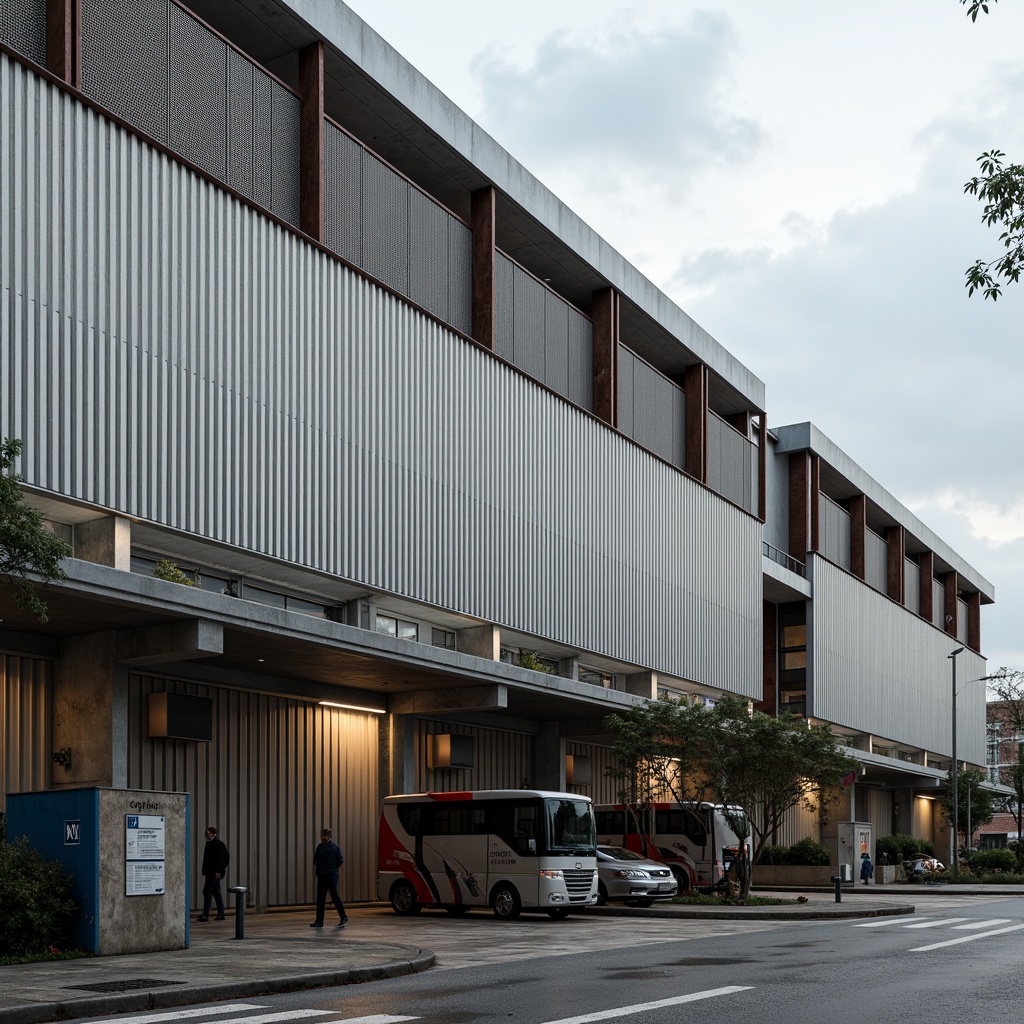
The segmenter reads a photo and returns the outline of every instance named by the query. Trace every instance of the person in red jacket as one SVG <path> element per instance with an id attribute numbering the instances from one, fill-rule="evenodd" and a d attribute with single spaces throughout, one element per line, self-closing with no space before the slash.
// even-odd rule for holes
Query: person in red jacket
<path id="1" fill-rule="evenodd" d="M 216 921 L 225 920 L 224 903 L 221 886 L 221 882 L 230 861 L 230 856 L 225 844 L 218 836 L 217 826 L 209 825 L 205 832 L 206 843 L 201 870 L 204 877 L 204 887 L 203 892 L 204 902 L 202 914 L 195 920 L 202 922 L 208 921 L 211 903 L 215 902 L 217 910 Z"/>

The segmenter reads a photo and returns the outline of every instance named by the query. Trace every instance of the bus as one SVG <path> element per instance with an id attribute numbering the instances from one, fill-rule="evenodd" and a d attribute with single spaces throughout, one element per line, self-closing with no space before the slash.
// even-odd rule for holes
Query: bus
<path id="1" fill-rule="evenodd" d="M 524 911 L 544 911 L 554 920 L 565 918 L 572 908 L 596 904 L 598 896 L 595 824 L 591 799 L 573 794 L 530 790 L 485 790 L 387 796 L 383 801 L 379 827 L 377 897 L 389 902 L 397 915 L 417 914 L 423 907 L 439 907 L 456 916 L 476 907 L 490 907 L 497 918 L 510 920 Z"/>
<path id="2" fill-rule="evenodd" d="M 620 804 L 595 806 L 598 841 L 602 845 L 623 846 L 669 866 L 677 880 L 679 896 L 691 889 L 710 889 L 723 883 L 734 861 L 740 856 L 750 857 L 751 843 L 746 813 L 740 808 L 729 807 L 728 820 L 723 806 L 704 802 L 694 803 L 656 802 L 643 807 Z M 730 822 L 741 824 L 742 836 L 736 834 Z"/>

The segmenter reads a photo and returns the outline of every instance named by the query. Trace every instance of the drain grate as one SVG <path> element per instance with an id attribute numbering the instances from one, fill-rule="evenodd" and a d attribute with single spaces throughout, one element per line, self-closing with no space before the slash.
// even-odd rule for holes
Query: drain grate
<path id="1" fill-rule="evenodd" d="M 142 979 L 127 979 L 80 985 L 64 986 L 65 989 L 80 990 L 96 992 L 121 992 L 140 989 L 184 984 L 186 982 L 155 979 L 140 978 Z"/>

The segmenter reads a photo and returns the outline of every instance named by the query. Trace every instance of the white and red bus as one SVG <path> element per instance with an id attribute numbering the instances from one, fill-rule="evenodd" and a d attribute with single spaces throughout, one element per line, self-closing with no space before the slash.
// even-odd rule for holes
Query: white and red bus
<path id="1" fill-rule="evenodd" d="M 658 802 L 645 806 L 630 807 L 623 804 L 595 806 L 598 843 L 622 846 L 668 865 L 676 878 L 680 896 L 691 888 L 710 888 L 722 882 L 737 857 L 749 854 L 751 847 L 746 815 L 741 808 L 729 808 L 727 817 L 723 806 L 704 802 L 687 804 Z M 730 823 L 741 825 L 742 835 L 738 835 Z"/>
<path id="2" fill-rule="evenodd" d="M 596 835 L 591 799 L 569 793 L 523 790 L 490 790 L 391 796 L 384 798 L 379 828 L 377 898 L 389 901 L 397 914 L 415 914 L 425 907 L 442 907 L 451 914 L 463 914 L 473 907 L 490 907 L 498 918 L 513 919 L 524 910 L 544 911 L 553 919 L 565 918 L 573 907 L 592 905 L 597 902 Z"/>

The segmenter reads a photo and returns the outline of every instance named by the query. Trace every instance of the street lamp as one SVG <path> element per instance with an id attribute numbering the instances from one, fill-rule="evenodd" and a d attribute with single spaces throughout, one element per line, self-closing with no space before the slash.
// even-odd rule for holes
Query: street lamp
<path id="1" fill-rule="evenodd" d="M 959 647 L 947 656 L 951 662 L 952 676 L 952 759 L 951 768 L 952 790 L 952 809 L 951 862 L 954 872 L 959 872 L 958 839 L 958 773 L 957 750 L 957 715 L 956 658 L 965 648 Z"/>

